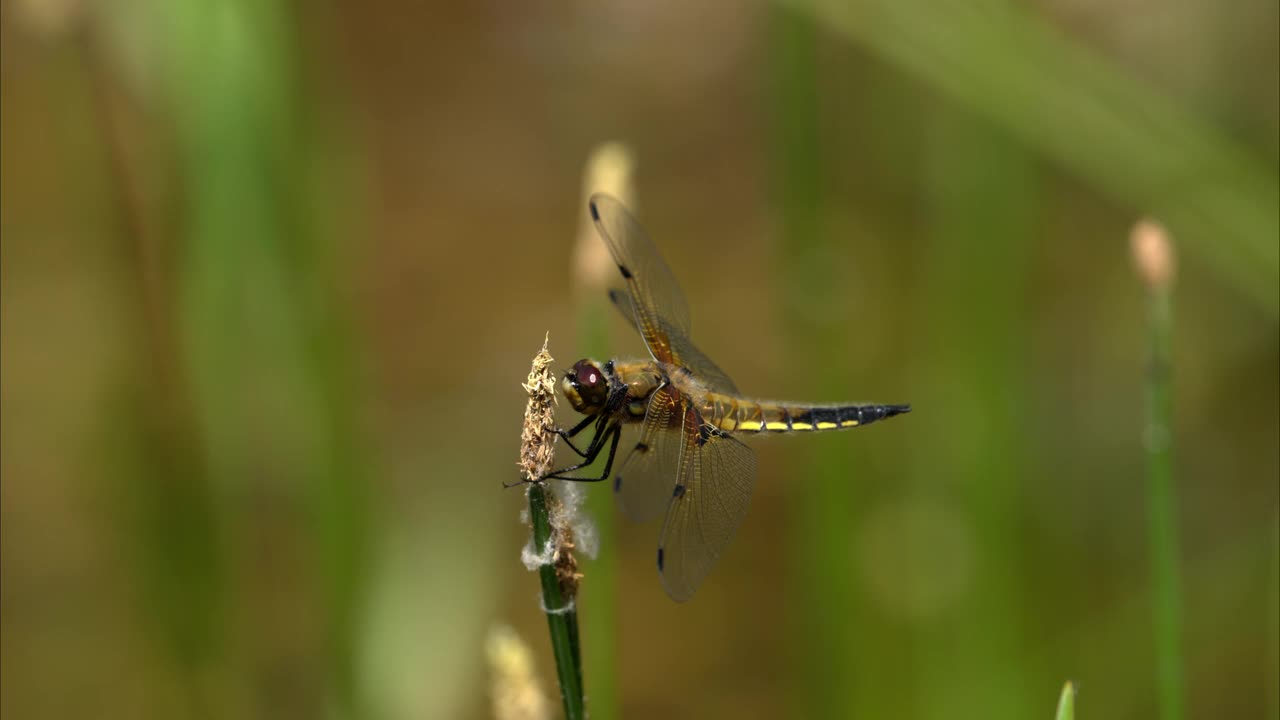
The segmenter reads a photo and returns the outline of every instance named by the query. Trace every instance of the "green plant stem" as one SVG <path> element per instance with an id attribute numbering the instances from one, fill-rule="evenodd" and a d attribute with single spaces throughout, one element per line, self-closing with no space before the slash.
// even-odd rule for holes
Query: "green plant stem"
<path id="1" fill-rule="evenodd" d="M 588 582 L 584 590 L 590 597 L 589 610 L 584 616 L 587 666 L 586 675 L 592 679 L 591 712 L 594 720 L 613 720 L 619 716 L 617 675 L 618 577 L 616 543 L 616 515 L 613 506 L 613 495 L 607 483 L 589 484 L 585 506 L 595 524 L 599 550 L 596 558 L 586 561 Z M 578 331 L 580 346 L 588 357 L 603 357 L 608 351 L 607 314 L 613 310 L 605 300 L 605 294 L 602 290 L 583 301 L 579 314 Z"/>
<path id="2" fill-rule="evenodd" d="M 1146 436 L 1150 563 L 1154 587 L 1154 611 L 1158 692 L 1161 720 L 1178 720 L 1182 719 L 1182 662 L 1180 645 L 1181 601 L 1178 564 L 1177 511 L 1172 475 L 1171 408 L 1171 373 L 1170 342 L 1172 319 L 1171 292 L 1167 284 L 1152 288 L 1148 298 L 1150 355 L 1146 394 L 1147 416 Z"/>
<path id="3" fill-rule="evenodd" d="M 911 477 L 923 497 L 942 489 L 936 479 L 926 480 L 936 467 L 949 467 L 946 495 L 967 516 L 977 560 L 971 591 L 963 606 L 968 623 L 916 626 L 913 667 L 932 679 L 931 692 L 916 696 L 922 716 L 1030 718 L 1044 702 L 1026 691 L 1036 683 L 1022 659 L 1029 619 L 1028 587 L 1034 572 L 1024 544 L 1008 540 L 1028 536 L 1023 517 L 1029 460 L 1025 450 L 1035 442 L 1021 418 L 1031 416 L 1028 333 L 1034 323 L 1028 314 L 1033 245 L 1025 241 L 1039 228 L 1044 182 L 1037 162 L 1000 130 L 957 105 L 944 101 L 929 109 L 922 167 L 928 242 L 918 262 L 922 280 L 917 325 L 922 334 L 917 352 L 929 359 L 915 369 L 912 402 L 929 412 L 912 414 L 917 433 L 948 439 L 932 449 L 925 464 L 916 464 Z M 947 380 L 930 373 L 936 367 L 947 368 Z M 1003 679 L 996 685 L 985 681 L 992 676 Z"/>
<path id="4" fill-rule="evenodd" d="M 867 707 L 862 687 L 867 675 L 859 672 L 856 640 L 864 630 L 848 549 L 853 531 L 850 508 L 856 507 L 857 488 L 850 481 L 852 458 L 850 445 L 827 444 L 806 454 L 804 468 L 809 484 L 790 505 L 789 536 L 793 556 L 799 559 L 792 570 L 794 586 L 804 591 L 791 601 L 804 611 L 788 612 L 792 676 L 789 680 L 798 714 L 807 717 L 857 717 Z M 805 307 L 841 306 L 846 302 L 845 283 L 833 275 L 828 253 L 830 239 L 824 231 L 825 184 L 818 124 L 817 39 L 813 18 L 789 6 L 774 6 L 769 16 L 768 39 L 772 123 L 770 179 L 771 202 L 778 224 L 776 257 L 786 288 L 809 288 Z M 837 343 L 830 329 L 814 323 L 812 313 L 791 310 L 785 317 L 792 349 L 801 357 L 821 357 Z M 825 367 L 810 373 L 812 382 L 803 391 L 817 397 L 847 397 L 847 379 Z"/>
<path id="5" fill-rule="evenodd" d="M 141 163 L 129 152 L 131 133 L 118 108 L 119 83 L 96 26 L 80 37 L 79 50 L 94 121 L 100 133 L 120 221 L 119 236 L 128 252 L 133 306 L 141 320 L 137 342 L 143 364 L 126 377 L 130 394 L 127 405 L 112 410 L 113 442 L 121 487 L 126 489 L 122 521 L 132 535 L 130 543 L 140 594 L 156 627 L 166 636 L 191 716 L 212 716 L 210 693 L 201 679 L 217 661 L 225 633 L 228 559 L 218 519 L 217 499 L 196 451 L 196 431 L 189 410 L 188 390 L 181 377 L 171 289 L 157 248 L 166 241 L 155 221 Z"/>
<path id="6" fill-rule="evenodd" d="M 566 718 L 570 720 L 577 720 L 585 717 L 576 612 L 564 611 L 570 601 L 564 597 L 552 562 L 548 561 L 539 568 L 543 598 Z M 534 548 L 540 554 L 545 552 L 552 535 L 548 506 L 548 491 L 546 483 L 531 483 L 528 492 L 528 496 L 533 532 Z"/>
<path id="7" fill-rule="evenodd" d="M 1076 692 L 1073 682 L 1066 682 L 1063 687 L 1055 715 L 1055 720 L 1074 720 L 1074 704 Z"/>

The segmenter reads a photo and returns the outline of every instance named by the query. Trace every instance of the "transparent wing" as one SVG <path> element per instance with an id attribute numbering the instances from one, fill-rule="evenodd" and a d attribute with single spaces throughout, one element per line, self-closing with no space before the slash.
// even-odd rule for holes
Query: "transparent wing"
<path id="1" fill-rule="evenodd" d="M 688 336 L 690 320 L 687 302 L 674 277 L 653 243 L 638 222 L 620 201 L 608 195 L 597 193 L 590 197 L 589 209 L 597 231 L 605 242 L 618 266 L 632 303 L 632 317 L 654 359 L 665 362 L 673 362 L 674 358 L 667 334 L 668 329 L 674 329 L 684 336 Z"/>
<path id="2" fill-rule="evenodd" d="M 738 394 L 737 387 L 728 375 L 700 351 L 686 335 L 666 322 L 664 318 L 659 317 L 659 329 L 665 337 L 672 354 L 672 362 L 687 368 L 711 390 L 729 394 Z M 609 293 L 610 299 L 626 319 L 639 325 L 636 309 L 630 295 L 622 289 L 612 289 Z"/>
<path id="3" fill-rule="evenodd" d="M 743 520 L 750 501 L 756 474 L 756 458 L 752 450 L 728 434 L 715 432 L 702 441 L 697 429 L 702 420 L 691 407 L 686 413 L 684 439 L 678 481 L 673 490 L 658 550 L 658 565 L 664 587 L 670 597 L 677 601 L 685 601 L 693 595 L 713 566 Z"/>
<path id="4" fill-rule="evenodd" d="M 614 488 L 620 508 L 629 519 L 638 522 L 645 522 L 656 517 L 667 508 L 677 476 L 681 454 L 682 403 L 679 393 L 671 387 L 664 387 L 651 394 L 646 414 L 634 443 L 614 476 Z"/>

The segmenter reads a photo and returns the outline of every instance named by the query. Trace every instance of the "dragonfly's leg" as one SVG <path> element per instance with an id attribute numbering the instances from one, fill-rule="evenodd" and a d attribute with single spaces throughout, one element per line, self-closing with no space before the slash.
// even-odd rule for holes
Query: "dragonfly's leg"
<path id="1" fill-rule="evenodd" d="M 568 430 L 557 429 L 556 433 L 567 439 L 575 436 L 592 423 L 599 419 L 599 414 L 585 417 L 579 424 Z"/>
<path id="2" fill-rule="evenodd" d="M 583 452 L 572 443 L 571 438 L 577 435 L 593 422 L 597 421 L 596 431 L 593 440 L 602 439 L 602 433 L 608 420 L 616 415 L 616 411 L 627 401 L 628 389 L 626 385 L 619 385 L 612 390 L 608 400 L 603 408 L 597 414 L 584 418 L 579 424 L 568 430 L 559 429 L 555 431 L 576 454 L 585 458 L 590 451 Z M 592 460 L 587 460 L 588 465 Z"/>
<path id="3" fill-rule="evenodd" d="M 596 415 L 586 417 L 584 420 L 569 430 L 559 429 L 555 431 L 565 442 L 569 448 L 581 457 L 586 457 L 585 452 L 577 448 L 572 441 L 571 438 L 577 435 L 588 426 L 595 422 L 604 420 L 605 414 L 601 413 Z M 599 435 L 599 427 L 596 434 Z"/>
<path id="4" fill-rule="evenodd" d="M 582 462 L 576 465 L 564 468 L 546 476 L 544 479 L 556 479 L 580 482 L 597 482 L 605 480 L 609 477 L 619 442 L 621 430 L 621 424 L 614 424 L 604 434 L 599 436 L 602 441 L 593 448 L 594 452 Z M 573 472 L 592 463 L 603 449 L 603 440 L 611 437 L 606 464 L 601 475 L 593 478 L 565 476 L 565 473 Z"/>
<path id="5" fill-rule="evenodd" d="M 612 428 L 602 431 L 598 431 L 593 438 L 591 443 L 585 451 L 581 453 L 583 461 L 577 464 L 557 470 L 556 474 L 571 472 L 591 464 L 595 461 L 602 449 L 604 444 L 608 439 Z M 614 428 L 621 430 L 619 426 L 615 425 Z"/>
<path id="6" fill-rule="evenodd" d="M 552 478 L 570 480 L 578 479 L 562 477 L 563 473 L 573 472 L 589 465 L 596 460 L 609 436 L 613 434 L 612 445 L 606 469 L 606 475 L 620 436 L 621 424 L 615 424 L 607 429 L 603 429 L 610 416 L 602 413 L 596 416 L 591 416 L 583 423 L 567 432 L 572 433 L 579 432 L 589 422 L 598 420 L 599 427 L 594 435 L 590 444 L 585 451 L 581 451 L 571 445 L 569 446 L 583 458 L 582 462 L 557 470 L 543 477 L 531 481 L 523 479 L 514 483 L 504 483 L 504 487 L 508 488 Z M 557 430 L 557 433 L 563 433 L 567 431 Z"/>

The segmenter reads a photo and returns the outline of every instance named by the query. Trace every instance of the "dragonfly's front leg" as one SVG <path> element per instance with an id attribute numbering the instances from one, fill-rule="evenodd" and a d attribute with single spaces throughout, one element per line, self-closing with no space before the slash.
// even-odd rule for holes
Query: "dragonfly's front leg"
<path id="1" fill-rule="evenodd" d="M 585 452 L 577 448 L 573 443 L 571 438 L 577 435 L 583 430 L 594 422 L 598 422 L 603 427 L 603 421 L 606 417 L 604 413 L 599 414 L 587 417 L 581 422 L 569 430 L 558 428 L 555 431 L 575 453 L 582 457 L 586 457 Z M 596 433 L 597 437 L 601 428 L 598 427 Z"/>
<path id="2" fill-rule="evenodd" d="M 583 456 L 584 460 L 578 464 L 563 468 L 542 478 L 581 482 L 597 482 L 605 480 L 609 477 L 619 442 L 622 427 L 620 423 L 615 423 L 603 433 L 597 433 L 596 440 Z M 609 445 L 609 451 L 604 469 L 600 476 L 592 478 L 567 476 L 564 473 L 569 473 L 590 465 L 595 461 L 602 450 L 606 440 L 610 440 Z"/>

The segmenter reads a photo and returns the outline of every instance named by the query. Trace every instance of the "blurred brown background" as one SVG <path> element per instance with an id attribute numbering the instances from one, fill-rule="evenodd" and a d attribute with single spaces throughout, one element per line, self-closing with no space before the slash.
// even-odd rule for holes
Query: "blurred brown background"
<path id="1" fill-rule="evenodd" d="M 609 664 L 588 656 L 586 687 L 597 717 L 1048 717 L 1063 680 L 1079 682 L 1081 717 L 1143 718 L 1157 715 L 1143 446 L 1144 294 L 1129 264 L 1127 232 L 1143 214 L 1167 222 L 1180 249 L 1174 337 L 1174 442 L 1183 600 L 1184 701 L 1187 717 L 1280 717 L 1279 221 L 1280 65 L 1275 2 L 855 3 L 851 4 L 501 3 L 6 0 L 0 3 L 0 329 L 2 714 L 7 717 L 490 717 L 485 636 L 508 623 L 531 645 L 544 693 L 558 698 L 535 577 L 520 565 L 522 492 L 513 489 L 524 374 L 546 331 L 560 367 L 584 355 L 644 351 L 621 322 L 588 340 L 572 262 L 587 155 L 603 141 L 625 141 L 636 160 L 637 211 L 688 293 L 700 345 L 751 394 L 800 400 L 912 402 L 913 415 L 852 433 L 759 442 L 761 477 L 745 526 L 693 602 L 668 601 L 652 568 L 657 527 L 606 526 L 603 554 L 617 559 L 617 606 L 594 597 L 589 562 L 580 613 L 604 613 L 617 645 Z"/>

